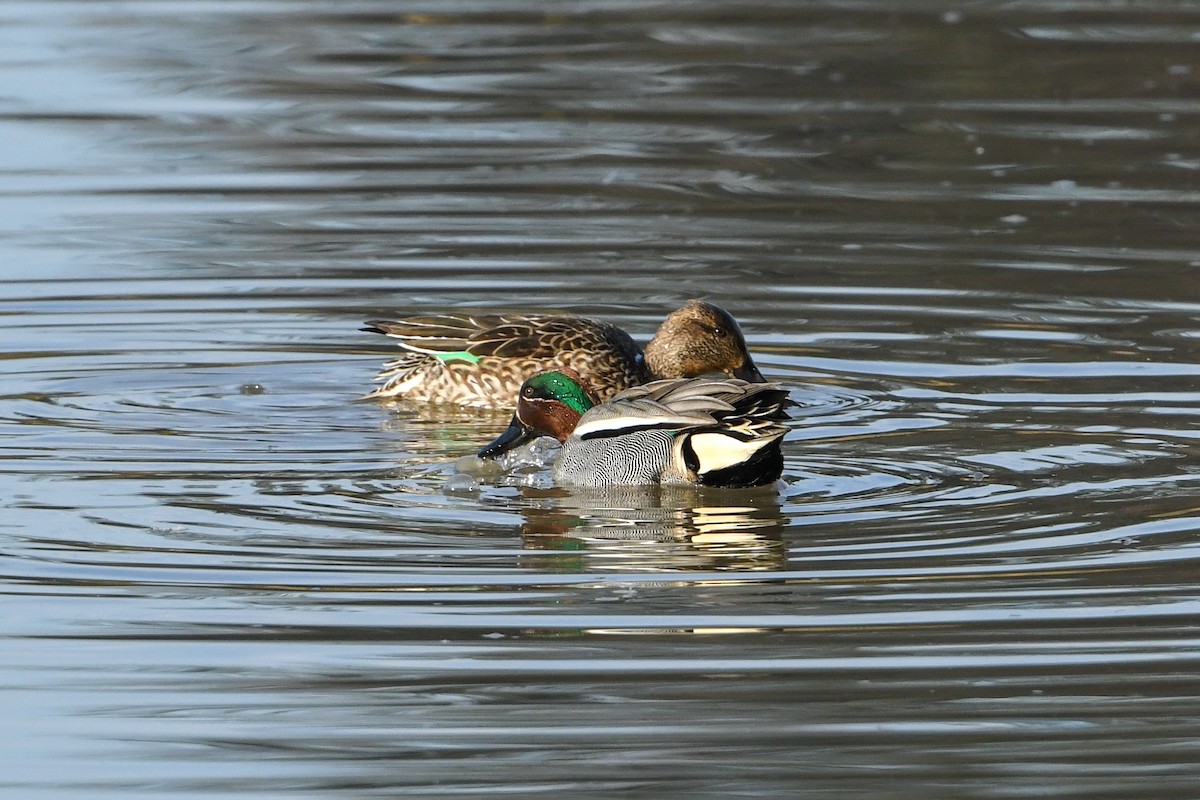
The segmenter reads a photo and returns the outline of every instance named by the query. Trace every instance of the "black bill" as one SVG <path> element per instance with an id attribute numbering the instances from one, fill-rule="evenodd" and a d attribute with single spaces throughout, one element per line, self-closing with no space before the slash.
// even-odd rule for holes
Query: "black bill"
<path id="1" fill-rule="evenodd" d="M 483 458 L 495 458 L 539 436 L 537 432 L 525 426 L 514 416 L 507 429 L 498 437 L 478 451 L 478 457 Z"/>
<path id="2" fill-rule="evenodd" d="M 761 373 L 751 358 L 748 355 L 741 366 L 733 371 L 733 376 L 751 383 L 764 383 L 768 381 Z"/>

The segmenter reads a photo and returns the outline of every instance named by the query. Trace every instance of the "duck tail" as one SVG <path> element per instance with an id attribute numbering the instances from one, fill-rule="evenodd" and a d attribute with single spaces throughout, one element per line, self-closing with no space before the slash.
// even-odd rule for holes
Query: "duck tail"
<path id="1" fill-rule="evenodd" d="M 733 431 L 712 430 L 695 432 L 681 437 L 680 450 L 684 464 L 699 484 L 714 487 L 745 487 L 763 485 L 779 478 L 784 468 L 780 442 L 787 430 L 778 429 L 767 434 L 748 437 Z"/>
<path id="2" fill-rule="evenodd" d="M 435 359 L 418 353 L 410 352 L 393 361 L 387 363 L 375 379 L 384 383 L 365 395 L 361 399 L 402 397 L 424 382 L 428 381 L 431 369 L 437 369 L 439 362 Z"/>

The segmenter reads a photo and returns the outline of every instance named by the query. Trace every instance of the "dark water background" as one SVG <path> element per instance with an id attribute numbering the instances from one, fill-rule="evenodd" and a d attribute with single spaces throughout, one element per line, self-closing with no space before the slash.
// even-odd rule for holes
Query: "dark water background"
<path id="1" fill-rule="evenodd" d="M 1200 7 L 1193 3 L 653 2 L 144 2 L 31 2 L 0 5 L 0 496 L 0 795 L 16 798 L 576 797 L 1200 798 L 1199 464 L 1200 368 Z M 740 318 L 761 367 L 800 403 L 780 492 L 631 492 L 605 501 L 504 484 L 444 493 L 453 462 L 500 430 L 499 417 L 355 402 L 392 349 L 356 327 L 364 319 L 447 308 L 560 309 L 604 316 L 645 339 L 669 309 L 696 295 L 718 300 Z"/>

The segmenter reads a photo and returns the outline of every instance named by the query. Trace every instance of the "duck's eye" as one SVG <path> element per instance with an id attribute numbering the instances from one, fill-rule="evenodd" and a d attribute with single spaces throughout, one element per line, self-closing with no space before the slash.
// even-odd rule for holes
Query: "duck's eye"
<path id="1" fill-rule="evenodd" d="M 531 386 L 524 386 L 521 391 L 522 397 L 530 398 L 534 396 L 535 392 L 534 388 Z"/>
<path id="2" fill-rule="evenodd" d="M 712 334 L 717 337 L 724 337 L 726 334 L 726 330 L 720 326 L 716 326 L 712 328 Z"/>

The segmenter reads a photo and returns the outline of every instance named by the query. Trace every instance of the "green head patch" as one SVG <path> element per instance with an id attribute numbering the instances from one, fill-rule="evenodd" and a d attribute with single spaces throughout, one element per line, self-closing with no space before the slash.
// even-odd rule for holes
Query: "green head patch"
<path id="1" fill-rule="evenodd" d="M 561 371 L 549 371 L 531 377 L 525 384 L 526 390 L 531 391 L 533 396 L 560 401 L 572 408 L 581 415 L 591 408 L 594 404 L 587 390 L 576 380 Z"/>

